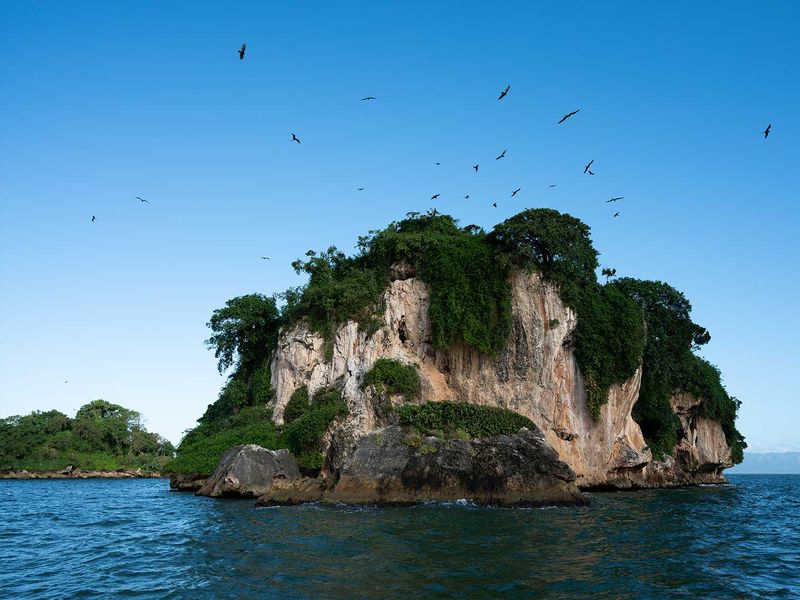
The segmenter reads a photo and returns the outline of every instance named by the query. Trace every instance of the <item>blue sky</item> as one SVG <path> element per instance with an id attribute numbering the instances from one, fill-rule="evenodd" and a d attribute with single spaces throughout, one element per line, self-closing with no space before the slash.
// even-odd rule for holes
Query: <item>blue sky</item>
<path id="1" fill-rule="evenodd" d="M 208 3 L 204 2 L 3 2 L 0 10 L 0 417 L 54 407 L 69 414 L 91 399 L 102 398 L 142 411 L 150 428 L 176 441 L 214 399 L 223 381 L 205 345 L 209 314 L 233 296 L 256 291 L 272 293 L 301 282 L 289 263 L 310 248 L 353 248 L 357 236 L 417 209 L 435 208 L 486 228 L 527 207 L 548 206 L 573 214 L 589 224 L 602 261 L 622 275 L 664 280 L 683 290 L 694 305 L 694 318 L 713 333 L 704 355 L 722 368 L 728 390 L 743 401 L 739 424 L 753 450 L 800 450 L 798 388 L 798 199 L 800 81 L 796 76 L 800 4 L 784 2 L 667 3 L 401 2 Z M 560 116 L 579 107 L 582 112 L 558 127 Z M 583 165 L 593 158 L 595 177 L 582 175 Z M 508 83 L 512 90 L 501 103 L 495 98 Z M 625 196 L 616 206 L 604 203 L 611 196 Z M 235 53 L 247 41 L 245 61 Z M 759 133 L 773 123 L 768 141 Z"/>

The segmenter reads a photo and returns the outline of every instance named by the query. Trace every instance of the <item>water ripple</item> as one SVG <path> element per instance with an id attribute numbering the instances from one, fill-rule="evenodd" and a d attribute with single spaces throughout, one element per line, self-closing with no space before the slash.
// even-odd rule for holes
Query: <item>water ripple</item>
<path id="1" fill-rule="evenodd" d="M 410 596 L 476 598 L 580 597 L 617 598 L 795 598 L 800 596 L 800 476 L 731 476 L 734 485 L 625 493 L 592 494 L 589 507 L 542 509 L 488 509 L 463 501 L 399 508 L 313 505 L 256 509 L 251 501 L 217 501 L 171 492 L 163 480 L 0 481 L 0 504 L 5 518 L 0 526 L 0 598 L 96 598 L 121 596 L 139 598 L 389 598 Z"/>

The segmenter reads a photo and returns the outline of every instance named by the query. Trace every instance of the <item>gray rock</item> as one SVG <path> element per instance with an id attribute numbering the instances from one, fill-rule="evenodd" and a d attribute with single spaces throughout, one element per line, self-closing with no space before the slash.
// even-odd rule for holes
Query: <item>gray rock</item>
<path id="1" fill-rule="evenodd" d="M 260 500 L 260 504 L 288 504 L 305 501 L 339 502 L 363 504 L 406 504 L 430 501 L 451 501 L 464 498 L 482 504 L 511 505 L 585 504 L 586 500 L 577 487 L 575 473 L 562 461 L 540 432 L 523 428 L 513 436 L 501 435 L 472 440 L 428 438 L 421 444 L 401 426 L 391 426 L 362 437 L 354 451 L 328 485 L 301 489 L 295 484 L 277 486 Z"/>
<path id="2" fill-rule="evenodd" d="M 275 479 L 293 480 L 300 477 L 295 457 L 286 449 L 271 451 L 254 444 L 234 447 L 225 452 L 216 470 L 206 481 L 196 494 L 213 497 L 258 497 L 269 492 Z"/>

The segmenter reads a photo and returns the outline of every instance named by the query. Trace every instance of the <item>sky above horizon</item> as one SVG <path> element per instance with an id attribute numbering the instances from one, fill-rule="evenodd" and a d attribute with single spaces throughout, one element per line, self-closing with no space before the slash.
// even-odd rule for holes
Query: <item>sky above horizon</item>
<path id="1" fill-rule="evenodd" d="M 0 417 L 56 408 L 68 414 L 99 397 L 142 412 L 148 427 L 176 442 L 214 400 L 224 380 L 204 342 L 210 313 L 234 296 L 253 292 L 274 293 L 304 282 L 289 265 L 308 250 L 335 246 L 351 252 L 358 236 L 412 212 L 434 208 L 486 228 L 528 207 L 553 207 L 587 222 L 602 262 L 620 275 L 667 281 L 684 292 L 694 306 L 693 317 L 713 334 L 702 354 L 721 368 L 728 391 L 743 402 L 738 423 L 753 451 L 800 450 L 797 353 L 798 241 L 800 79 L 796 76 L 800 3 L 671 3 L 606 3 L 352 2 L 327 3 L 91 2 L 0 2 L 0 6 Z M 575 108 L 581 111 L 560 126 L 555 122 Z M 583 166 L 593 158 L 594 177 L 583 175 Z M 512 89 L 501 103 L 496 96 L 509 83 Z M 245 61 L 236 53 L 247 42 Z M 760 133 L 772 123 L 768 140 Z"/>

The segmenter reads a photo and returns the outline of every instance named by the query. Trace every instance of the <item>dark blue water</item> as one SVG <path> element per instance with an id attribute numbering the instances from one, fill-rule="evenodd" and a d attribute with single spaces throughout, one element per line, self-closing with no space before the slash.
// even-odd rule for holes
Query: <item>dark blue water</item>
<path id="1" fill-rule="evenodd" d="M 170 491 L 164 480 L 0 481 L 0 598 L 125 597 L 158 598 L 323 598 L 495 597 L 706 598 L 800 598 L 800 476 L 731 476 L 732 485 L 625 493 L 592 494 L 590 507 L 547 509 L 490 509 L 458 504 L 386 509 L 318 506 L 255 509 L 252 501 L 218 501 Z"/>

